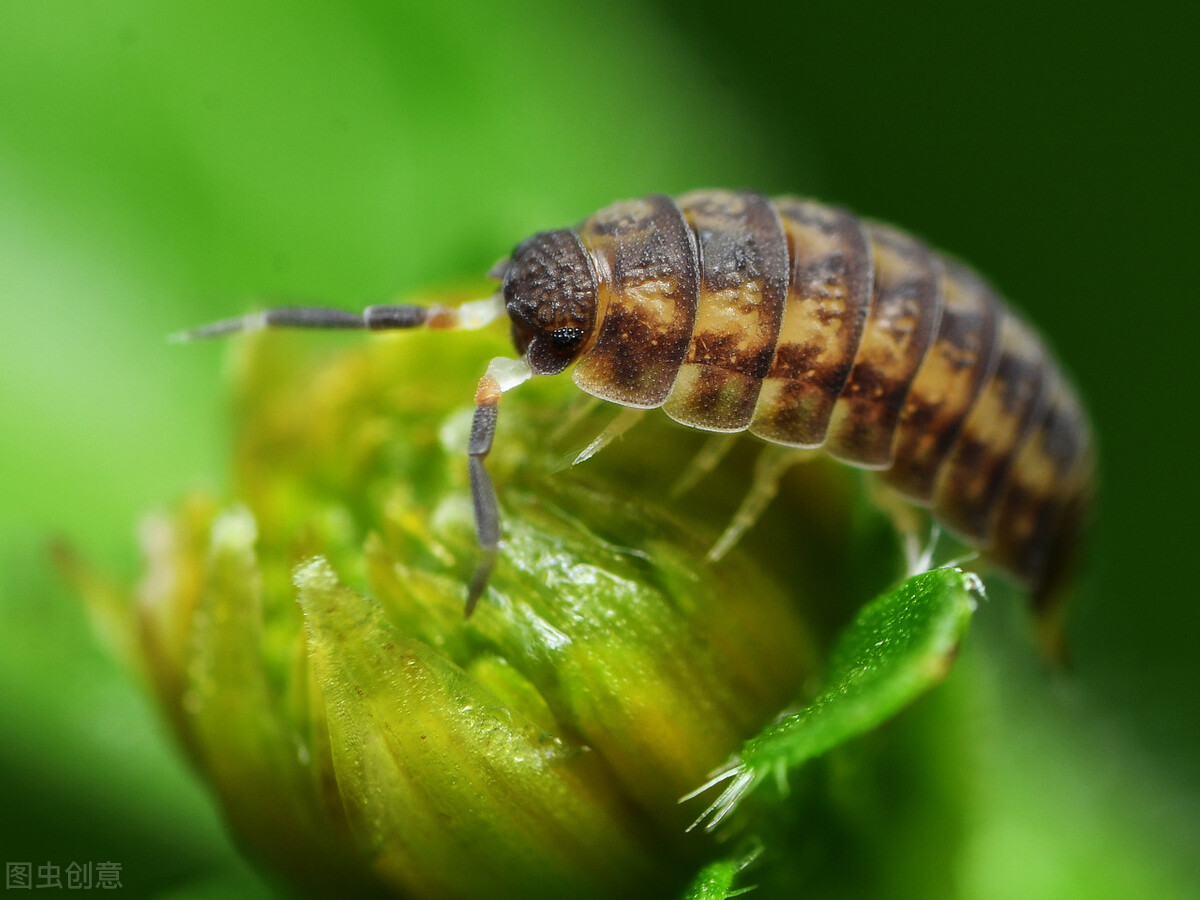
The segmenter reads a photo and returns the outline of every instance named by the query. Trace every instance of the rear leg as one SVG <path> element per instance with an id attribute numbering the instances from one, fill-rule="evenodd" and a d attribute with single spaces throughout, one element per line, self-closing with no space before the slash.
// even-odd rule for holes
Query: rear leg
<path id="1" fill-rule="evenodd" d="M 936 568 L 955 567 L 971 562 L 978 557 L 978 553 L 965 547 L 962 543 L 946 532 L 927 509 L 914 503 L 874 478 L 869 478 L 868 489 L 874 505 L 892 521 L 903 550 L 907 578 Z"/>

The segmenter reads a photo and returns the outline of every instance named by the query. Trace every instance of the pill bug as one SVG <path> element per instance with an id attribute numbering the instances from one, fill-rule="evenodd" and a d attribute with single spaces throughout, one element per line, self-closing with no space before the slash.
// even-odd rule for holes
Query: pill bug
<path id="1" fill-rule="evenodd" d="M 266 327 L 476 329 L 507 315 L 519 359 L 492 359 L 477 392 L 467 460 L 482 558 L 468 590 L 468 615 L 482 593 L 496 558 L 501 529 L 497 499 L 483 462 L 492 445 L 501 395 L 534 375 L 557 375 L 573 365 L 574 384 L 597 398 L 637 410 L 660 408 L 675 421 L 705 431 L 752 434 L 782 448 L 819 448 L 840 461 L 878 472 L 879 478 L 1031 588 L 1038 603 L 1047 604 L 1072 559 L 1091 494 L 1094 467 L 1089 424 L 1077 394 L 1039 337 L 972 269 L 898 230 L 811 200 L 705 189 L 676 198 L 658 194 L 611 204 L 573 228 L 541 232 L 525 240 L 489 274 L 501 283 L 495 296 L 456 307 L 372 306 L 360 314 L 319 307 L 278 308 L 181 332 L 176 339 L 189 340 Z M 771 494 L 781 466 L 762 467 L 731 539 L 746 528 Z"/>

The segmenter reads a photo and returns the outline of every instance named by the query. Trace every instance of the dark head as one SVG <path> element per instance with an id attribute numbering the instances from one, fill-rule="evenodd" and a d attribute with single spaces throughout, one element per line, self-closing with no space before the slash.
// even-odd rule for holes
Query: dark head
<path id="1" fill-rule="evenodd" d="M 512 335 L 517 351 L 526 355 L 531 368 L 539 374 L 558 374 L 577 359 L 591 342 L 596 324 L 598 297 L 597 279 L 577 232 L 565 229 L 538 233 L 521 243 L 514 251 L 503 276 L 502 289 L 506 308 L 512 324 Z"/>

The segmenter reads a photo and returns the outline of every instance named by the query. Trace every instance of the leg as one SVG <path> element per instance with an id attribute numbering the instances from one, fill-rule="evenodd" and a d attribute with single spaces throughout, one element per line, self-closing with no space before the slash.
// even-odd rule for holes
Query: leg
<path id="1" fill-rule="evenodd" d="M 481 380 L 475 398 L 476 405 L 468 447 L 468 469 L 481 557 L 468 589 L 464 618 L 470 616 L 483 592 L 495 565 L 500 535 L 499 508 L 494 487 L 483 463 L 492 446 L 498 415 L 498 406 L 503 393 L 524 382 L 533 374 L 526 361 L 499 357 L 492 360 L 486 373 Z"/>
<path id="2" fill-rule="evenodd" d="M 939 523 L 929 516 L 925 545 L 921 545 L 921 536 L 918 531 L 902 531 L 901 536 L 904 549 L 908 578 L 935 568 L 957 568 L 970 563 L 977 559 L 979 555 L 978 550 L 964 549 L 961 544 L 952 539 L 948 541 L 950 549 L 947 548 L 946 534 Z M 964 551 L 949 559 L 944 558 L 955 549 Z"/>
<path id="3" fill-rule="evenodd" d="M 483 327 L 505 314 L 502 296 L 497 295 L 483 300 L 469 302 L 457 307 L 401 305 L 380 305 L 368 307 L 361 314 L 325 307 L 282 307 L 215 322 L 173 334 L 169 337 L 170 342 L 180 343 L 269 328 L 342 329 L 391 330 L 424 327 L 435 329 L 473 330 Z"/>
<path id="4" fill-rule="evenodd" d="M 786 470 L 799 461 L 808 458 L 812 452 L 769 443 L 761 451 L 756 461 L 753 480 L 749 491 L 724 532 L 705 557 L 710 563 L 719 561 L 757 521 L 777 492 L 779 482 Z"/>
<path id="5" fill-rule="evenodd" d="M 874 505 L 891 520 L 902 546 L 908 576 L 919 574 L 934 568 L 955 567 L 971 562 L 979 555 L 976 550 L 964 549 L 964 545 L 945 532 L 928 509 L 903 496 L 876 478 L 867 479 L 868 492 Z M 939 556 L 943 558 L 954 553 L 959 554 L 952 559 L 940 561 Z"/>
<path id="6" fill-rule="evenodd" d="M 603 403 L 599 398 L 580 392 L 571 403 L 562 420 L 554 429 L 549 438 L 548 444 L 556 446 L 564 442 L 569 434 L 595 410 Z M 570 464 L 564 464 L 564 469 Z"/>
<path id="7" fill-rule="evenodd" d="M 678 499 L 689 491 L 706 475 L 716 467 L 732 448 L 738 436 L 737 434 L 713 434 L 705 443 L 699 452 L 692 458 L 670 490 L 671 499 Z"/>
<path id="8" fill-rule="evenodd" d="M 877 478 L 868 476 L 866 483 L 867 492 L 873 504 L 891 520 L 902 546 L 908 577 L 930 569 L 933 552 L 940 530 L 927 511 L 916 505 Z"/>
<path id="9" fill-rule="evenodd" d="M 647 410 L 627 407 L 621 410 L 595 439 L 577 455 L 571 465 L 577 465 L 589 459 L 627 431 L 642 418 Z"/>

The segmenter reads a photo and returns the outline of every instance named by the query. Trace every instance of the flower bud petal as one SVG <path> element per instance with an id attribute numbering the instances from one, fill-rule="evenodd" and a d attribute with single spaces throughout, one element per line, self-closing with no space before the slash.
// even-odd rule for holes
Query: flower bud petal
<path id="1" fill-rule="evenodd" d="M 417 895 L 442 896 L 615 896 L 663 879 L 661 859 L 642 818 L 624 804 L 602 759 L 579 743 L 551 733 L 422 642 L 401 635 L 387 620 L 377 604 L 340 585 L 330 566 L 318 558 L 297 570 L 296 581 L 308 628 L 312 656 L 328 709 L 333 761 L 355 836 L 370 853 L 373 868 L 389 883 L 400 884 Z"/>

